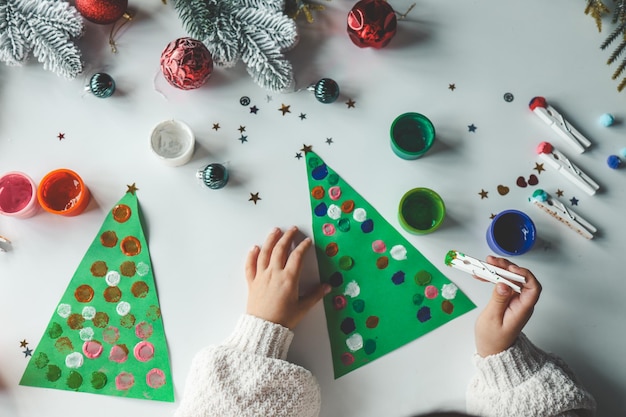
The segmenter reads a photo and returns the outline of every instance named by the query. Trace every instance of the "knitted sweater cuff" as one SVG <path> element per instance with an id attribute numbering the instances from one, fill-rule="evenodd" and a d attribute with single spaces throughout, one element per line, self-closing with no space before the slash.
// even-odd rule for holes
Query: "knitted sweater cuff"
<path id="1" fill-rule="evenodd" d="M 541 369 L 546 359 L 545 353 L 532 344 L 526 336 L 522 333 L 518 337 L 513 346 L 503 352 L 483 358 L 476 354 L 474 357 L 474 362 L 480 378 L 484 380 L 486 385 L 502 391 L 514 388 L 532 377 Z"/>
<path id="2" fill-rule="evenodd" d="M 246 314 L 241 316 L 233 332 L 224 344 L 232 347 L 238 350 L 266 357 L 285 360 L 293 337 L 293 332 L 286 328 L 278 324 L 267 321 L 251 315 Z"/>

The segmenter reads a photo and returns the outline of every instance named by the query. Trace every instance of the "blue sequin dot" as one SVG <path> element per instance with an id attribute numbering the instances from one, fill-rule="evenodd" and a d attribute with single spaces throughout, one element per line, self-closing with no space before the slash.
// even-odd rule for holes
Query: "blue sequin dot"
<path id="1" fill-rule="evenodd" d="M 314 213 L 319 217 L 321 217 L 325 216 L 327 212 L 327 208 L 326 204 L 322 202 L 323 203 L 318 204 L 314 209 Z"/>
<path id="2" fill-rule="evenodd" d="M 431 312 L 429 307 L 425 306 L 421 308 L 420 308 L 418 312 L 417 313 L 417 319 L 422 323 L 427 321 L 431 319 Z"/>
<path id="3" fill-rule="evenodd" d="M 321 180 L 325 178 L 328 174 L 328 172 L 327 165 L 323 164 L 313 169 L 312 173 L 312 177 L 317 180 Z"/>
<path id="4" fill-rule="evenodd" d="M 368 219 L 361 223 L 361 228 L 364 233 L 369 233 L 373 231 L 374 225 L 373 220 L 369 219 Z"/>
<path id="5" fill-rule="evenodd" d="M 405 280 L 405 274 L 403 271 L 399 271 L 395 273 L 394 274 L 391 279 L 393 283 L 397 285 L 402 284 Z"/>

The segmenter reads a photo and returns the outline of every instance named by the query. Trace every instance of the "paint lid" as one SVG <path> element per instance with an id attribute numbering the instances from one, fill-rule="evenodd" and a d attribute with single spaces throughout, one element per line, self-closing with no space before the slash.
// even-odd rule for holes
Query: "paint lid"
<path id="1" fill-rule="evenodd" d="M 0 176 L 0 214 L 21 218 L 28 218 L 33 216 L 38 211 L 39 207 L 37 200 L 37 186 L 29 176 L 24 173 L 16 171 L 11 171 Z"/>
<path id="2" fill-rule="evenodd" d="M 162 122 L 155 126 L 151 134 L 151 138 L 150 143 L 152 151 L 165 165 L 174 167 L 186 164 L 191 158 L 193 154 L 195 146 L 195 136 L 189 125 L 177 120 L 168 120 Z"/>

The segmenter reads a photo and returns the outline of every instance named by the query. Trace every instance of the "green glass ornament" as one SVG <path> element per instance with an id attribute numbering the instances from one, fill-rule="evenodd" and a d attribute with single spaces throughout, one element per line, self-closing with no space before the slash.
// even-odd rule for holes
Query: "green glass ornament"
<path id="1" fill-rule="evenodd" d="M 320 102 L 328 104 L 329 103 L 333 103 L 339 97 L 340 91 L 338 84 L 333 80 L 329 78 L 323 78 L 316 83 L 307 88 L 308 91 L 313 91 L 316 99 Z"/>
<path id="2" fill-rule="evenodd" d="M 227 169 L 222 165 L 218 163 L 211 163 L 206 166 L 197 172 L 197 178 L 201 180 L 204 185 L 211 189 L 220 189 L 226 186 L 229 176 Z"/>
<path id="3" fill-rule="evenodd" d="M 96 73 L 91 77 L 88 88 L 96 97 L 103 98 L 107 98 L 113 95 L 116 87 L 115 82 L 112 77 L 108 74 L 104 73 Z"/>

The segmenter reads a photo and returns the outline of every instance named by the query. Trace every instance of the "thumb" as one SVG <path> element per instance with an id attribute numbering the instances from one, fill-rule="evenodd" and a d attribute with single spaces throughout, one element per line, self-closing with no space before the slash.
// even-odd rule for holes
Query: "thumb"
<path id="1" fill-rule="evenodd" d="M 485 308 L 485 313 L 486 313 L 493 317 L 497 317 L 502 318 L 507 308 L 508 308 L 510 299 L 513 291 L 510 287 L 506 285 L 501 283 L 497 283 L 492 293 L 492 297 Z"/>
<path id="2" fill-rule="evenodd" d="M 331 291 L 331 286 L 327 284 L 321 284 L 302 297 L 301 296 L 299 306 L 302 314 L 305 314 L 326 295 Z"/>

